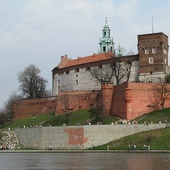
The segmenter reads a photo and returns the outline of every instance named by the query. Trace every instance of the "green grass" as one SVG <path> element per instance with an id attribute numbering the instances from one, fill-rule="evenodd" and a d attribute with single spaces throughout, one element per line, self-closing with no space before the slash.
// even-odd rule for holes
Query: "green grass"
<path id="1" fill-rule="evenodd" d="M 49 121 L 49 120 L 54 118 L 55 117 L 54 114 L 44 114 L 40 115 L 37 116 L 33 117 L 32 117 L 21 119 L 16 120 L 7 125 L 4 125 L 3 128 L 10 128 L 8 127 L 13 128 L 18 128 L 18 127 L 20 128 L 25 126 L 25 127 L 38 125 L 38 126 L 43 124 L 47 121 Z"/>
<path id="2" fill-rule="evenodd" d="M 97 150 L 105 150 L 107 149 L 107 145 L 109 145 L 111 150 L 127 150 L 128 145 L 131 144 L 136 144 L 139 150 L 143 149 L 143 145 L 150 145 L 151 149 L 158 150 L 169 150 L 170 148 L 170 141 L 169 143 L 170 135 L 170 128 L 163 128 L 165 129 L 150 130 L 152 131 L 142 132 L 134 135 L 128 136 L 118 140 L 116 140 L 104 145 L 96 147 Z M 7 125 L 5 125 L 1 128 L 1 132 L 4 128 L 8 128 L 10 127 L 11 129 L 19 127 L 30 126 L 40 125 L 44 126 L 48 126 L 49 124 L 52 126 L 62 126 L 65 122 L 65 115 L 63 114 L 56 116 L 55 115 L 51 113 L 52 114 L 44 114 L 33 117 L 17 120 L 16 120 L 11 123 Z M 145 121 L 150 123 L 151 121 L 154 123 L 158 123 L 159 121 L 164 122 L 166 119 L 169 123 L 170 121 L 170 108 L 165 109 L 157 111 L 146 114 L 134 119 L 138 121 L 138 123 L 142 123 Z M 70 117 L 70 121 L 68 125 L 76 125 L 78 122 L 80 125 L 84 125 L 89 124 L 90 120 L 92 124 L 96 124 L 95 120 L 91 121 L 90 119 L 90 112 L 87 110 L 78 110 L 80 111 L 73 112 Z M 106 124 L 110 124 L 113 122 L 120 120 L 120 118 L 115 116 L 104 116 L 102 121 Z"/>
<path id="3" fill-rule="evenodd" d="M 3 128 L 8 128 L 10 127 L 11 129 L 16 128 L 20 128 L 26 126 L 24 127 L 35 126 L 41 126 L 39 125 L 46 126 L 50 125 L 53 126 L 61 126 L 66 123 L 65 119 L 65 115 L 63 114 L 56 116 L 55 115 L 51 113 L 52 114 L 46 114 L 38 115 L 33 117 L 16 120 L 7 125 L 4 125 Z M 80 124 L 81 125 L 86 125 L 90 122 L 91 122 L 93 123 L 91 124 L 95 124 L 98 122 L 94 120 L 92 121 L 90 119 L 90 112 L 87 110 L 78 110 L 78 111 L 71 113 L 69 122 L 68 126 Z M 103 116 L 103 122 L 106 124 L 111 124 L 111 123 L 119 120 L 121 118 L 119 118 L 115 116 Z"/>
<path id="4" fill-rule="evenodd" d="M 168 121 L 166 122 L 170 122 L 170 108 L 166 108 L 166 109 L 156 111 L 146 114 L 143 115 L 135 119 L 136 121 L 137 119 L 138 123 L 143 123 L 145 121 L 151 123 L 149 122 L 158 123 L 159 121 L 163 122 Z"/>
<path id="5" fill-rule="evenodd" d="M 144 148 L 144 144 L 147 145 L 151 146 L 151 150 L 170 150 L 170 128 L 163 128 L 165 129 L 160 129 L 152 130 L 145 132 L 141 132 L 136 134 L 121 138 L 121 139 L 113 141 L 104 145 L 99 146 L 94 149 L 99 150 L 105 150 L 107 149 L 107 145 L 109 145 L 110 150 L 127 150 L 129 144 L 131 145 L 136 144 L 137 148 L 135 149 L 139 150 L 143 150 Z"/>

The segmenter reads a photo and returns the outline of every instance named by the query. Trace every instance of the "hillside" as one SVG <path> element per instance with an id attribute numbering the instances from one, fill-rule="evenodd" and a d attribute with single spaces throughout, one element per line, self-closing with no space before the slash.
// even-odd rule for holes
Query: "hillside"
<path id="1" fill-rule="evenodd" d="M 55 126 L 63 126 L 61 125 L 65 124 L 65 116 L 64 114 L 57 116 L 56 116 L 53 114 L 43 114 L 35 117 L 27 118 L 19 120 L 16 120 L 11 123 L 7 125 L 5 125 L 1 128 L 13 128 L 35 126 L 50 126 L 48 125 Z M 165 108 L 167 109 L 152 112 L 141 116 L 135 119 L 138 123 L 142 123 L 146 122 L 151 123 L 149 122 L 158 123 L 159 121 L 163 122 L 168 121 L 166 122 L 170 122 L 170 108 Z M 80 111 L 73 112 L 70 117 L 70 120 L 68 125 L 78 125 L 76 124 L 82 125 L 86 125 L 90 122 L 92 123 L 90 124 L 95 124 L 98 122 L 95 120 L 90 119 L 91 115 L 89 111 L 87 110 L 78 110 Z M 110 124 L 113 122 L 119 122 L 121 119 L 119 117 L 113 116 L 104 116 L 103 119 L 103 123 L 106 124 Z"/>
<path id="2" fill-rule="evenodd" d="M 151 150 L 170 150 L 170 140 L 169 142 L 170 136 L 170 127 L 168 127 L 168 128 L 152 130 L 144 132 L 142 132 L 132 135 L 122 138 L 118 140 L 113 141 L 104 145 L 96 147 L 96 150 L 106 150 L 108 145 L 109 145 L 110 150 L 127 150 L 129 145 L 133 146 L 135 143 L 137 151 L 138 150 L 142 150 L 144 149 L 144 145 L 149 145 Z"/>
<path id="3" fill-rule="evenodd" d="M 169 142 L 170 136 L 170 128 L 164 128 L 166 129 L 149 130 L 151 131 L 143 132 L 122 138 L 123 139 L 116 140 L 104 145 L 96 147 L 95 149 L 98 150 L 106 150 L 108 145 L 109 145 L 110 150 L 127 150 L 127 148 L 129 144 L 131 145 L 135 144 L 136 145 L 138 150 L 142 150 L 144 145 L 148 145 L 151 146 L 151 149 L 158 150 L 169 150 L 170 148 Z M 10 127 L 12 129 L 20 127 L 39 126 L 62 126 L 65 122 L 65 116 L 63 115 L 56 116 L 53 114 L 43 114 L 38 116 L 14 121 L 11 123 L 0 128 L 2 132 L 5 129 Z M 164 121 L 170 122 L 170 108 L 165 109 L 149 113 L 135 119 L 139 123 L 149 122 L 157 123 L 161 121 L 162 122 L 166 122 Z M 96 124 L 96 121 L 90 119 L 90 112 L 87 110 L 83 110 L 72 113 L 70 117 L 70 123 L 67 125 L 86 125 L 90 122 Z M 119 122 L 120 118 L 119 118 L 115 116 L 104 116 L 102 121 L 106 124 L 110 124 L 113 122 Z"/>

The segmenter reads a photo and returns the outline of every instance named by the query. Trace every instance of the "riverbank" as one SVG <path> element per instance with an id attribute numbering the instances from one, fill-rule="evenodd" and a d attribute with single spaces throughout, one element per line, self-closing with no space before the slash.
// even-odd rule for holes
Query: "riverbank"
<path id="1" fill-rule="evenodd" d="M 133 151 L 121 150 L 49 150 L 51 151 L 47 150 L 0 150 L 0 153 L 170 153 L 170 150 L 148 150 L 150 151 L 146 150 L 137 150 Z"/>

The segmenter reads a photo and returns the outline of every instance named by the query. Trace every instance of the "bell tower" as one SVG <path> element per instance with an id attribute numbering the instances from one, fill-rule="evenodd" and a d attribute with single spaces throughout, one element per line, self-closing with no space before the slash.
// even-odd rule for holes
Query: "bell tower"
<path id="1" fill-rule="evenodd" d="M 113 38 L 110 37 L 110 29 L 107 23 L 107 17 L 105 20 L 105 24 L 102 31 L 102 38 L 100 38 L 100 43 L 99 41 L 100 49 L 100 53 L 111 52 L 115 53 L 114 52 L 114 47 Z"/>

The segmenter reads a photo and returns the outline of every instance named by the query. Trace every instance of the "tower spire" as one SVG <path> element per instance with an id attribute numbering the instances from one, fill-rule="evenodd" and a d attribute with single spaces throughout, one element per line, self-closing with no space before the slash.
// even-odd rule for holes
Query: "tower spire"
<path id="1" fill-rule="evenodd" d="M 108 25 L 107 24 L 107 16 L 105 19 L 105 24 L 102 31 L 102 38 L 100 38 L 100 43 L 99 41 L 100 47 L 100 51 L 101 53 L 110 52 L 114 52 L 114 45 L 113 40 L 110 36 L 110 29 Z"/>
<path id="2" fill-rule="evenodd" d="M 107 16 L 105 19 L 105 25 L 107 25 Z"/>

